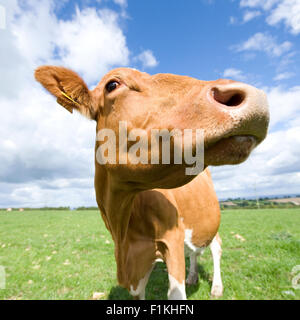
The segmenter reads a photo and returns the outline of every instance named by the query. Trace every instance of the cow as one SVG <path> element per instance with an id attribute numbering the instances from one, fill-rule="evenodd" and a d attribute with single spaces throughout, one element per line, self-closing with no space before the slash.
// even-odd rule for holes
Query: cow
<path id="1" fill-rule="evenodd" d="M 147 282 L 156 261 L 166 262 L 169 280 L 168 299 L 186 299 L 185 280 L 185 252 L 190 255 L 190 270 L 186 282 L 192 284 L 198 281 L 196 258 L 206 246 L 210 246 L 214 261 L 214 275 L 211 293 L 216 296 L 222 295 L 223 288 L 220 274 L 221 240 L 218 234 L 220 219 L 220 209 L 208 166 L 232 165 L 244 162 L 255 147 L 263 141 L 267 134 L 269 115 L 267 98 L 263 91 L 243 83 L 224 79 L 212 81 L 203 81 L 191 77 L 171 74 L 158 74 L 152 75 L 129 68 L 117 68 L 107 73 L 93 90 L 89 90 L 82 78 L 72 70 L 56 66 L 41 66 L 35 70 L 35 78 L 52 94 L 57 98 L 57 102 L 71 112 L 75 110 L 96 122 L 97 137 L 95 145 L 95 176 L 94 183 L 97 203 L 106 226 L 110 232 L 115 245 L 115 256 L 117 268 L 117 278 L 120 285 L 128 289 L 132 296 L 137 299 L 144 299 Z M 169 163 L 164 163 L 162 141 L 158 150 L 158 162 L 128 161 L 129 150 L 133 145 L 133 140 L 128 139 L 125 145 L 121 143 L 124 133 L 120 128 L 120 124 L 126 123 L 126 136 L 137 129 L 141 131 L 140 139 L 152 146 L 149 133 L 157 130 L 166 132 L 191 132 L 192 139 L 183 141 L 184 150 L 175 145 L 175 135 L 170 138 L 170 150 L 183 151 L 176 154 L 183 159 L 186 148 L 198 156 L 197 129 L 202 131 L 203 164 L 196 173 L 186 158 L 180 163 L 176 161 L 175 152 L 170 155 Z M 104 152 L 102 148 L 111 132 L 114 136 L 115 147 Z M 152 159 L 149 147 L 146 151 L 146 160 Z M 108 136 L 104 138 L 97 135 L 105 129 Z M 142 149 L 136 152 L 136 156 L 141 155 Z M 192 169 L 192 173 L 187 173 L 187 169 Z"/>

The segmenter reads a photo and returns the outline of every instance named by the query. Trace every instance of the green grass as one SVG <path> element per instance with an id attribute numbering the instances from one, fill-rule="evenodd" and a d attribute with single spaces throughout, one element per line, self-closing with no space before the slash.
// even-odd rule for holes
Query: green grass
<path id="1" fill-rule="evenodd" d="M 117 286 L 113 242 L 101 219 L 99 211 L 50 211 L 0 212 L 0 264 L 6 268 L 6 289 L 0 289 L 0 299 L 91 299 L 94 292 L 104 292 L 104 299 L 131 299 L 127 291 Z M 223 240 L 222 273 L 224 288 L 224 299 L 300 299 L 300 291 L 292 288 L 292 268 L 300 263 L 300 209 L 271 209 L 251 210 L 227 210 L 222 212 L 222 219 L 220 234 Z M 210 292 L 212 277 L 212 259 L 208 249 L 199 260 L 199 284 L 187 288 L 188 299 L 210 299 Z M 167 299 L 168 279 L 165 264 L 158 263 L 152 273 L 147 289 L 146 299 Z M 236 233 L 244 237 L 245 242 L 235 238 Z"/>

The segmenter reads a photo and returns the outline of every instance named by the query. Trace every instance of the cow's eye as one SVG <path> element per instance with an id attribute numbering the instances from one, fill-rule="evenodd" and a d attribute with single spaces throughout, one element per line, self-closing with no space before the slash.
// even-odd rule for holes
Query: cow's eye
<path id="1" fill-rule="evenodd" d="M 115 81 L 111 81 L 107 83 L 105 89 L 106 87 L 107 92 L 109 92 L 109 93 L 116 89 L 120 84 L 119 82 Z"/>

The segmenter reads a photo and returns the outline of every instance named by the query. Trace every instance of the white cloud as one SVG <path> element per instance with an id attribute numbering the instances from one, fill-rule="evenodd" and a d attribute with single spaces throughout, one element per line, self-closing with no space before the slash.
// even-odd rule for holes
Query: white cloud
<path id="1" fill-rule="evenodd" d="M 127 0 L 113 0 L 114 2 L 122 7 L 127 7 Z"/>
<path id="2" fill-rule="evenodd" d="M 244 42 L 238 45 L 233 46 L 232 49 L 234 49 L 239 52 L 246 51 L 259 51 L 267 53 L 268 55 L 278 57 L 287 52 L 291 50 L 292 44 L 291 42 L 286 41 L 282 43 L 277 43 L 276 38 L 272 37 L 272 36 L 265 33 L 261 33 L 259 32 L 254 35 Z"/>
<path id="3" fill-rule="evenodd" d="M 107 72 L 112 66 L 116 65 L 123 66 L 128 65 L 129 61 L 129 51 L 126 45 L 126 40 L 124 35 L 118 24 L 118 15 L 114 12 L 110 10 L 97 10 L 90 8 L 80 11 L 77 7 L 76 14 L 71 21 L 60 21 L 57 36 L 56 43 L 61 60 L 64 65 L 71 67 L 80 72 L 89 83 L 94 82 L 99 80 L 101 75 Z"/>
<path id="4" fill-rule="evenodd" d="M 295 34 L 299 34 L 300 32 L 300 1 L 298 0 L 285 0 L 280 2 L 278 6 L 273 10 L 272 11 L 270 15 L 268 16 L 267 21 L 270 25 L 276 25 L 282 21 L 284 22 L 286 26 L 290 29 L 291 33 Z"/>
<path id="5" fill-rule="evenodd" d="M 240 22 L 239 19 L 237 17 L 231 16 L 229 18 L 229 23 L 232 25 L 241 24 L 246 23 L 256 18 L 257 17 L 261 16 L 261 11 L 257 10 L 246 10 L 244 13 L 243 17 Z"/>
<path id="6" fill-rule="evenodd" d="M 246 197 L 255 196 L 299 193 L 300 174 L 298 174 L 300 170 L 300 165 L 299 161 L 300 155 L 300 126 L 289 129 L 271 133 L 267 136 L 266 140 L 254 151 L 247 161 L 240 165 L 234 167 L 230 166 L 226 167 L 212 168 L 213 178 L 218 195 L 222 198 L 231 197 Z"/>
<path id="7" fill-rule="evenodd" d="M 35 66 L 39 64 L 46 63 L 56 64 L 59 63 L 76 70 L 82 74 L 87 82 L 91 83 L 99 80 L 100 76 L 107 72 L 112 66 L 116 65 L 120 66 L 129 64 L 129 51 L 126 45 L 126 39 L 118 24 L 118 13 L 106 9 L 98 10 L 94 8 L 87 8 L 83 10 L 76 9 L 76 14 L 69 20 L 58 20 L 54 12 L 54 6 L 52 1 L 29 1 L 26 10 L 20 15 L 14 18 L 11 23 L 11 29 L 16 41 L 16 47 L 29 62 L 31 66 Z"/>
<path id="8" fill-rule="evenodd" d="M 292 72 L 282 72 L 284 73 L 280 73 L 276 75 L 273 79 L 273 80 L 277 81 L 286 80 L 291 78 L 295 76 L 296 75 Z"/>
<path id="9" fill-rule="evenodd" d="M 300 0 L 268 0 L 264 1 L 258 0 L 240 0 L 240 6 L 243 7 L 257 8 L 261 8 L 265 10 L 267 14 L 266 22 L 270 25 L 276 25 L 282 22 L 287 26 L 291 33 L 296 34 L 296 35 L 300 33 Z"/>
<path id="10" fill-rule="evenodd" d="M 42 180 L 52 179 L 60 177 L 70 178 L 77 177 L 90 177 L 92 180 L 93 168 L 93 152 L 95 136 L 95 124 L 76 113 L 72 115 L 56 104 L 55 99 L 41 90 L 37 85 L 30 83 L 31 86 L 25 86 L 19 97 L 13 98 L 1 98 L 0 103 L 1 104 L 2 116 L 0 120 L 0 135 L 2 139 L 0 143 L 0 155 L 1 159 L 0 168 L 0 181 L 16 183 L 30 183 L 35 180 Z"/>
<path id="11" fill-rule="evenodd" d="M 0 30 L 3 29 L 7 28 L 6 27 L 6 12 L 5 8 L 1 5 L 0 6 Z"/>
<path id="12" fill-rule="evenodd" d="M 57 35 L 58 25 L 58 21 L 53 11 L 54 6 L 52 1 L 35 1 L 31 0 L 26 2 L 26 6 L 23 8 L 17 1 L 16 5 L 9 18 L 9 30 L 14 40 L 14 44 L 16 48 L 27 61 L 30 67 L 43 62 L 43 61 L 48 62 L 52 61 L 55 48 L 55 42 Z"/>
<path id="13" fill-rule="evenodd" d="M 240 6 L 243 7 L 248 7 L 252 8 L 259 7 L 265 9 L 263 10 L 268 10 L 270 9 L 277 3 L 282 0 L 262 0 L 264 1 L 258 0 L 241 0 L 240 2 Z"/>
<path id="14" fill-rule="evenodd" d="M 246 11 L 244 14 L 243 18 L 243 22 L 245 23 L 248 22 L 261 15 L 261 12 L 259 11 Z"/>
<path id="15" fill-rule="evenodd" d="M 277 87 L 264 89 L 266 90 L 268 96 L 270 107 L 271 118 L 270 119 L 270 126 L 272 130 L 279 124 L 286 128 L 290 128 L 290 122 L 296 118 L 300 118 L 300 86 L 296 86 L 288 89 L 281 87 Z"/>
<path id="16" fill-rule="evenodd" d="M 292 34 L 296 34 L 300 33 L 300 0 L 268 0 L 264 1 L 256 0 L 240 0 L 240 8 L 252 9 L 244 14 L 243 21 L 246 22 L 252 19 L 257 15 L 265 14 L 267 24 L 273 26 L 277 26 L 282 22 Z M 246 51 L 245 56 L 250 51 L 254 52 L 259 51 L 267 53 L 271 58 L 280 57 L 280 60 L 277 60 L 277 71 L 280 75 L 273 80 L 277 81 L 282 80 L 283 76 L 286 80 L 288 76 L 286 69 L 288 64 L 294 63 L 294 59 L 291 58 L 297 53 L 291 50 L 293 44 L 289 41 L 284 41 L 282 42 L 278 41 L 276 37 L 272 36 L 268 33 L 258 32 L 246 41 L 237 46 L 233 46 L 232 48 L 238 51 Z"/>
<path id="17" fill-rule="evenodd" d="M 233 25 L 237 23 L 238 21 L 238 19 L 236 17 L 232 16 L 230 16 L 229 21 L 229 23 Z"/>
<path id="18" fill-rule="evenodd" d="M 0 53 L 1 84 L 0 95 L 11 96 L 18 95 L 24 84 L 33 79 L 33 69 L 42 64 L 51 64 L 64 65 L 73 69 L 80 73 L 88 83 L 99 81 L 102 75 L 114 66 L 120 66 L 129 64 L 129 50 L 126 43 L 126 39 L 118 23 L 118 14 L 110 10 L 97 10 L 93 8 L 88 8 L 81 11 L 77 9 L 75 15 L 68 20 L 58 20 L 54 12 L 53 0 L 40 1 L 34 0 L 27 1 L 21 8 L 17 0 L 8 2 L 5 6 L 7 14 L 7 29 L 1 32 Z"/>
<path id="19" fill-rule="evenodd" d="M 158 62 L 153 54 L 154 53 L 150 50 L 146 50 L 144 51 L 136 57 L 133 59 L 136 61 L 138 61 L 142 63 L 143 68 L 149 68 L 154 67 L 158 65 Z"/>
<path id="20" fill-rule="evenodd" d="M 228 78 L 230 78 L 234 80 L 244 81 L 246 78 L 242 71 L 234 68 L 227 68 L 223 73 L 223 77 Z"/>
<path id="21" fill-rule="evenodd" d="M 120 13 L 111 10 L 90 8 L 81 10 L 77 9 L 74 15 L 63 20 L 56 17 L 54 3 L 50 0 L 31 0 L 25 1 L 12 0 L 4 4 L 7 15 L 7 30 L 1 30 L 0 55 L 1 82 L 0 89 L 0 160 L 0 206 L 18 206 L 95 205 L 95 197 L 93 188 L 95 123 L 85 119 L 77 113 L 71 115 L 54 100 L 33 78 L 34 68 L 41 64 L 65 65 L 80 73 L 88 83 L 98 82 L 106 71 L 115 66 L 130 64 L 129 58 L 130 54 L 123 31 L 119 25 Z"/>
<path id="22" fill-rule="evenodd" d="M 97 206 L 95 200 L 95 193 L 92 179 L 68 179 L 66 184 L 61 181 L 52 180 L 52 185 L 48 185 L 42 181 L 35 182 L 31 183 L 31 182 L 24 184 L 0 183 L 0 191 L 1 189 L 0 200 L 1 206 L 12 207 L 42 207 L 46 206 L 50 207 L 57 206 L 68 206 L 72 207 L 85 206 Z"/>

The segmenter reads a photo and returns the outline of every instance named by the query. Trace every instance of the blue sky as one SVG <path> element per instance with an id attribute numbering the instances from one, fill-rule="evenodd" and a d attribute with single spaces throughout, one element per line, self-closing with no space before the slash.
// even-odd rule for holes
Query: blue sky
<path id="1" fill-rule="evenodd" d="M 241 6 L 242 1 L 226 0 L 211 1 L 207 0 L 171 1 L 146 0 L 140 1 L 132 0 L 127 2 L 125 17 L 120 19 L 119 23 L 126 37 L 127 43 L 132 55 L 146 48 L 151 48 L 159 62 L 156 67 L 146 70 L 150 73 L 166 72 L 180 74 L 185 74 L 205 80 L 215 79 L 224 75 L 224 70 L 231 68 L 242 70 L 249 78 L 248 82 L 263 86 L 269 86 L 280 83 L 275 78 L 279 73 L 290 72 L 295 74 L 290 78 L 280 82 L 281 85 L 293 85 L 299 82 L 300 54 L 293 55 L 293 63 L 283 67 L 283 61 L 289 53 L 299 52 L 300 47 L 299 34 L 292 34 L 283 21 L 274 26 L 267 24 L 266 19 L 270 12 L 260 8 L 251 6 Z M 263 33 L 268 37 L 272 38 L 277 46 L 285 42 L 291 42 L 291 49 L 277 56 L 262 49 L 238 51 L 237 47 L 257 33 Z M 90 1 L 68 1 L 57 9 L 57 16 L 67 21 L 75 12 L 77 6 L 81 9 L 91 6 L 95 8 L 107 8 L 118 11 L 120 6 L 112 0 Z M 244 16 L 251 11 L 259 15 L 246 22 L 244 20 Z M 142 64 L 136 66 L 143 70 Z"/>
<path id="2" fill-rule="evenodd" d="M 127 22 L 128 41 L 129 47 L 137 50 L 141 47 L 150 47 L 156 55 L 160 63 L 152 72 L 166 72 L 190 75 L 205 80 L 222 77 L 225 69 L 230 68 L 239 69 L 248 74 L 251 82 L 269 86 L 274 84 L 273 78 L 280 72 L 279 67 L 282 57 L 270 56 L 264 52 L 254 51 L 237 53 L 233 47 L 242 43 L 258 32 L 262 32 L 275 38 L 278 43 L 289 41 L 294 45 L 292 50 L 299 51 L 299 41 L 296 36 L 291 34 L 282 26 L 272 27 L 265 23 L 266 13 L 246 23 L 242 23 L 243 12 L 248 10 L 242 10 L 238 1 L 221 0 L 212 2 L 195 0 L 188 1 L 135 1 L 129 2 L 128 13 L 131 18 Z M 285 82 L 287 85 L 299 82 L 299 56 L 294 58 L 293 70 L 297 76 L 290 80 Z M 230 23 L 230 17 L 236 18 L 236 22 Z"/>
<path id="3" fill-rule="evenodd" d="M 240 165 L 211 168 L 216 189 L 220 198 L 283 194 L 300 194 L 300 83 L 299 79 L 300 53 L 300 0 L 191 0 L 187 1 L 129 0 L 74 1 L 0 0 L 0 66 L 1 72 L 0 101 L 1 117 L 0 124 L 0 207 L 21 206 L 96 205 L 93 187 L 93 151 L 95 136 L 95 124 L 77 114 L 71 115 L 66 112 L 33 80 L 33 69 L 42 64 L 64 65 L 78 72 L 92 88 L 107 71 L 115 67 L 124 66 L 133 67 L 152 74 L 165 72 L 191 76 L 204 80 L 228 78 L 249 83 L 265 90 L 269 99 L 271 115 L 269 136 L 253 153 L 247 162 Z"/>

